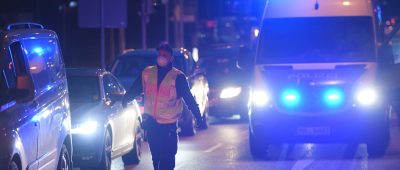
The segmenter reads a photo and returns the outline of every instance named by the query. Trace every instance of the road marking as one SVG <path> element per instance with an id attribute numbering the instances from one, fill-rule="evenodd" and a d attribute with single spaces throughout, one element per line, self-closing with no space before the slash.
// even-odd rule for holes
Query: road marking
<path id="1" fill-rule="evenodd" d="M 210 153 L 208 152 L 212 152 L 222 146 L 221 142 L 220 144 L 219 142 L 218 144 L 204 151 L 205 152 Z"/>
<path id="2" fill-rule="evenodd" d="M 292 166 L 291 170 L 302 170 L 306 168 L 314 162 L 315 161 L 310 159 L 308 160 L 301 160 L 297 161 L 293 167 Z"/>

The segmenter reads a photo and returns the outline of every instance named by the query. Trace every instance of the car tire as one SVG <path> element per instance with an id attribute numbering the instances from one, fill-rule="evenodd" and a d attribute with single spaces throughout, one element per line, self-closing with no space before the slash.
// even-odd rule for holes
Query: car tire
<path id="1" fill-rule="evenodd" d="M 371 137 L 370 141 L 368 142 L 367 143 L 367 149 L 368 157 L 371 158 L 376 158 L 383 157 L 385 154 L 390 142 L 390 127 L 388 121 L 380 131 L 379 129 L 379 132 L 377 136 Z"/>
<path id="2" fill-rule="evenodd" d="M 64 146 L 62 146 L 58 162 L 57 169 L 58 170 L 72 170 L 72 166 L 71 159 L 69 152 L 65 144 L 62 145 Z"/>
<path id="3" fill-rule="evenodd" d="M 142 150 L 143 134 L 141 129 L 139 128 L 141 127 L 137 127 L 135 131 L 135 137 L 134 146 L 132 150 L 127 154 L 122 156 L 122 159 L 125 165 L 137 164 L 140 162 L 141 158 Z"/>
<path id="4" fill-rule="evenodd" d="M 252 155 L 254 159 L 264 159 L 266 155 L 266 149 L 267 149 L 266 145 L 261 142 L 263 141 L 261 141 L 250 132 L 249 133 L 249 139 L 250 149 L 251 155 Z"/>
<path id="5" fill-rule="evenodd" d="M 209 121 L 208 118 L 209 120 L 208 111 L 205 111 L 202 117 L 203 119 L 202 126 L 201 124 L 201 129 L 208 129 L 209 125 Z"/>
<path id="6" fill-rule="evenodd" d="M 109 130 L 106 130 L 105 137 L 104 135 L 104 140 L 103 149 L 101 157 L 101 161 L 97 168 L 94 169 L 103 170 L 110 170 L 111 168 L 111 157 L 112 145 L 112 141 L 111 134 Z"/>
<path id="7" fill-rule="evenodd" d="M 196 133 L 195 121 L 193 117 L 192 115 L 190 119 L 185 123 L 186 124 L 180 127 L 181 128 L 180 135 L 183 136 L 194 136 Z"/>
<path id="8" fill-rule="evenodd" d="M 18 165 L 16 161 L 14 160 L 12 160 L 8 168 L 8 170 L 20 170 Z"/>

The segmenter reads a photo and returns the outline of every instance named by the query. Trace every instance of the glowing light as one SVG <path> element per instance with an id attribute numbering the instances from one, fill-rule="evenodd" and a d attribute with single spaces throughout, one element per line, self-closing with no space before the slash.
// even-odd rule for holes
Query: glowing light
<path id="1" fill-rule="evenodd" d="M 349 1 L 343 1 L 342 4 L 344 6 L 350 6 L 351 4 L 351 2 Z"/>
<path id="2" fill-rule="evenodd" d="M 198 48 L 193 48 L 192 55 L 194 61 L 197 62 L 198 62 L 199 58 L 199 53 Z"/>
<path id="3" fill-rule="evenodd" d="M 97 129 L 98 125 L 99 124 L 95 121 L 89 121 L 82 123 L 75 126 L 74 127 L 71 131 L 71 133 L 76 134 L 85 134 L 89 135 L 95 133 Z"/>
<path id="4" fill-rule="evenodd" d="M 252 102 L 258 106 L 263 106 L 269 102 L 270 98 L 266 92 L 261 90 L 257 90 L 252 93 Z"/>
<path id="5" fill-rule="evenodd" d="M 378 99 L 378 95 L 375 89 L 371 88 L 364 88 L 360 90 L 356 93 L 356 98 L 360 104 L 365 106 L 374 104 L 377 100 Z"/>
<path id="6" fill-rule="evenodd" d="M 44 53 L 44 49 L 40 47 L 36 47 L 34 48 L 33 49 L 33 53 L 36 53 L 38 55 L 42 55 Z"/>
<path id="7" fill-rule="evenodd" d="M 341 90 L 334 88 L 333 89 L 329 89 L 325 91 L 324 95 L 324 99 L 325 103 L 329 106 L 337 106 L 341 104 L 342 104 L 343 100 L 343 94 Z"/>
<path id="8" fill-rule="evenodd" d="M 241 87 L 227 87 L 229 88 L 224 88 L 221 93 L 220 96 L 220 98 L 224 99 L 231 98 L 238 96 L 241 92 Z"/>
<path id="9" fill-rule="evenodd" d="M 281 101 L 285 106 L 291 108 L 289 107 L 294 107 L 298 105 L 300 102 L 300 94 L 297 90 L 293 89 L 289 89 L 285 90 L 282 94 Z"/>
<path id="10" fill-rule="evenodd" d="M 253 31 L 254 37 L 258 37 L 260 32 L 261 31 L 257 28 L 256 27 Z"/>

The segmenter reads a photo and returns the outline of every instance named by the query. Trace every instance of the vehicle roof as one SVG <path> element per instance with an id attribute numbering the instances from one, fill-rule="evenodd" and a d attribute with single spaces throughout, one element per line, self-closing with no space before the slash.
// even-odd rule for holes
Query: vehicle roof
<path id="1" fill-rule="evenodd" d="M 271 18 L 282 18 L 305 17 L 319 17 L 350 16 L 374 16 L 371 0 L 294 0 L 267 0 L 266 7 L 264 13 L 264 19 Z M 316 3 L 318 3 L 318 9 L 316 9 Z"/>
<path id="2" fill-rule="evenodd" d="M 46 38 L 50 37 L 51 38 L 57 38 L 57 36 L 55 32 L 50 30 L 44 29 L 40 29 L 33 28 L 29 29 L 16 29 L 3 31 L 0 38 L 1 43 L 5 46 L 7 46 L 12 43 L 18 41 L 20 41 L 26 39 Z"/>
<path id="3" fill-rule="evenodd" d="M 111 73 L 103 69 L 89 68 L 68 68 L 66 69 L 67 75 L 72 76 L 91 76 L 95 77 L 100 76 L 106 74 L 111 74 Z"/>
<path id="4" fill-rule="evenodd" d="M 151 56 L 152 56 L 156 57 L 158 53 L 156 49 L 134 49 L 136 50 L 129 51 L 122 54 L 118 56 L 117 57 L 117 58 L 134 57 Z M 174 53 L 173 56 L 179 56 L 183 55 L 185 49 L 174 49 Z"/>
<path id="5" fill-rule="evenodd" d="M 201 57 L 210 58 L 219 58 L 223 57 L 232 58 L 237 57 L 239 54 L 240 48 L 245 48 L 243 47 L 225 47 L 223 48 L 217 48 L 209 50 L 205 50 L 200 53 Z"/>

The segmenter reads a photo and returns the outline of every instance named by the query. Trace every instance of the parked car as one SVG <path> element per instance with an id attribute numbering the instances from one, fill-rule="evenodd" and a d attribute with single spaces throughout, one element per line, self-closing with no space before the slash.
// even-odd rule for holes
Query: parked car
<path id="1" fill-rule="evenodd" d="M 70 127 L 71 127 L 71 122 L 68 98 L 67 80 L 66 80 L 64 64 L 56 33 L 46 29 L 41 25 L 33 23 L 17 23 L 9 25 L 5 31 L 0 31 L 0 148 L 0 169 L 5 170 L 42 169 L 72 169 L 71 157 L 72 151 Z"/>
<path id="2" fill-rule="evenodd" d="M 70 93 L 70 104 L 72 116 L 72 129 L 74 153 L 73 157 L 74 165 L 85 168 L 106 169 L 110 169 L 112 159 L 122 156 L 122 159 L 125 164 L 135 164 L 139 163 L 141 155 L 142 131 L 140 125 L 141 119 L 141 115 L 136 101 L 131 102 L 127 108 L 123 108 L 121 100 L 126 91 L 118 81 L 111 73 L 101 69 L 67 69 L 68 86 Z"/>
<path id="3" fill-rule="evenodd" d="M 225 46 L 201 51 L 200 56 L 201 56 L 200 67 L 204 68 L 209 83 L 210 91 L 208 95 L 209 99 L 209 108 L 210 116 L 214 116 L 219 118 L 224 117 L 229 117 L 235 115 L 239 115 L 242 120 L 248 120 L 248 113 L 247 108 L 249 96 L 250 74 L 247 70 L 241 69 L 237 66 L 237 61 L 239 57 L 246 49 L 250 51 L 247 47 L 239 47 Z M 247 57 L 250 61 L 250 56 L 242 56 Z"/>
<path id="4" fill-rule="evenodd" d="M 208 82 L 203 73 L 196 68 L 196 63 L 191 55 L 188 51 L 184 49 L 174 50 L 173 57 L 174 55 L 173 66 L 180 70 L 188 76 L 188 80 L 190 84 L 191 91 L 194 96 L 196 101 L 199 105 L 200 111 L 205 121 L 204 122 L 203 127 L 206 128 L 208 127 L 207 117 L 208 119 Z M 124 53 L 116 58 L 112 66 L 111 71 L 122 83 L 126 88 L 130 88 L 135 80 L 140 77 L 141 72 L 148 66 L 156 65 L 156 59 L 158 52 L 154 49 L 149 49 L 147 50 L 135 50 Z M 191 136 L 195 134 L 196 130 L 193 116 L 190 112 L 186 105 L 184 105 L 184 110 L 180 119 L 178 123 L 180 130 L 180 134 L 183 135 Z M 142 108 L 144 103 L 141 103 Z"/>

